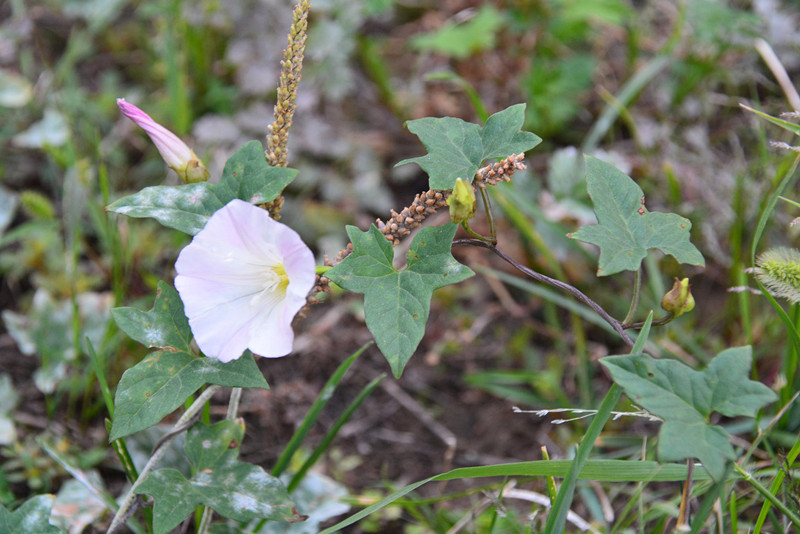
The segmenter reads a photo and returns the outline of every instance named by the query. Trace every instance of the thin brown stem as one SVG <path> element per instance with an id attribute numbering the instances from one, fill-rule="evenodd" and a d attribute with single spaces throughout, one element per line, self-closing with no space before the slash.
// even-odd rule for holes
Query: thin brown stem
<path id="1" fill-rule="evenodd" d="M 690 458 L 686 460 L 688 469 L 687 478 L 684 484 L 679 510 L 679 514 L 677 520 L 676 531 L 689 530 L 689 523 L 688 518 L 689 512 L 688 507 L 688 503 L 691 491 L 694 463 L 693 459 Z"/>
<path id="2" fill-rule="evenodd" d="M 466 245 L 478 246 L 489 249 L 505 261 L 527 276 L 537 281 L 557 288 L 567 292 L 573 296 L 578 300 L 589 307 L 604 319 L 617 333 L 627 345 L 633 346 L 634 342 L 627 334 L 622 323 L 613 317 L 594 301 L 575 287 L 569 284 L 549 277 L 521 264 L 504 253 L 494 245 L 475 239 L 461 239 L 453 241 L 453 246 Z"/>

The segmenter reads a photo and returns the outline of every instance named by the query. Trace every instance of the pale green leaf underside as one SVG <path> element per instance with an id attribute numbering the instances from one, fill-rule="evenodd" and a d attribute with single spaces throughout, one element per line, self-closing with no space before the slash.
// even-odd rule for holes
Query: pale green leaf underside
<path id="1" fill-rule="evenodd" d="M 407 257 L 407 267 L 399 272 L 392 267 L 393 246 L 373 224 L 367 232 L 361 232 L 357 227 L 348 226 L 347 231 L 354 248 L 353 253 L 326 274 L 333 282 L 350 291 L 364 294 L 366 322 L 379 348 L 391 365 L 394 374 L 398 377 L 423 337 L 429 313 L 431 296 L 434 290 L 449 284 L 460 282 L 474 274 L 470 269 L 456 261 L 450 253 L 451 243 L 457 227 L 453 222 L 438 228 L 431 227 L 423 228 L 412 242 Z"/>
<path id="2" fill-rule="evenodd" d="M 182 302 L 176 290 L 163 281 L 159 281 L 155 301 L 152 309 L 146 312 L 130 307 L 112 309 L 112 315 L 116 323 L 129 337 L 148 347 L 159 348 L 183 352 L 190 352 L 192 336 L 188 321 L 185 316 Z"/>
<path id="3" fill-rule="evenodd" d="M 471 180 L 483 162 L 489 159 L 507 157 L 513 154 L 519 154 L 531 149 L 541 142 L 541 138 L 530 132 L 520 131 L 525 117 L 525 104 L 517 104 L 490 116 L 483 127 L 454 117 L 434 118 L 430 117 L 406 122 L 409 131 L 417 136 L 428 151 L 426 155 L 400 161 L 397 166 L 409 163 L 417 163 L 429 176 L 430 189 L 443 190 L 451 190 L 458 178 Z"/>
<path id="4" fill-rule="evenodd" d="M 241 358 L 225 364 L 213 358 L 197 357 L 181 352 L 155 352 L 150 354 L 141 362 L 124 373 L 117 388 L 115 399 L 115 414 L 109 440 L 112 441 L 151 426 L 183 404 L 187 398 L 205 384 L 215 384 L 228 387 L 256 387 L 267 389 L 268 385 L 254 361 L 251 353 L 247 351 Z"/>
<path id="5" fill-rule="evenodd" d="M 714 478 L 718 480 L 724 475 L 725 459 L 734 459 L 734 452 L 723 429 L 708 423 L 710 413 L 717 412 L 729 417 L 744 416 L 753 417 L 762 406 L 777 399 L 775 393 L 763 384 L 748 379 L 752 360 L 752 351 L 749 346 L 726 349 L 715 357 L 704 371 L 696 371 L 677 360 L 657 360 L 643 353 L 608 357 L 601 360 L 611 374 L 614 381 L 621 386 L 632 401 L 665 420 L 659 435 L 659 458 L 663 461 L 672 461 L 695 456 L 706 466 Z"/>
<path id="6" fill-rule="evenodd" d="M 636 271 L 650 249 L 657 249 L 676 258 L 680 263 L 704 266 L 703 256 L 690 241 L 691 221 L 675 214 L 656 212 L 648 212 L 644 205 L 644 196 L 642 190 L 633 180 L 610 164 L 592 157 L 585 156 L 587 188 L 593 203 L 598 225 L 584 226 L 570 237 L 599 246 L 600 250 L 598 276 L 606 276 L 625 270 Z"/>
<path id="7" fill-rule="evenodd" d="M 282 483 L 264 471 L 261 467 L 238 461 L 239 446 L 244 434 L 244 429 L 234 421 L 228 420 L 210 426 L 202 424 L 195 425 L 188 434 L 186 450 L 192 464 L 194 475 L 188 480 L 176 469 L 160 469 L 150 473 L 136 489 L 136 493 L 152 495 L 154 502 L 154 529 L 157 534 L 165 534 L 185 519 L 200 505 L 208 506 L 224 517 L 242 521 L 262 518 L 277 521 L 297 521 L 302 519 L 294 509 L 294 505 Z"/>
<path id="8" fill-rule="evenodd" d="M 54 501 L 54 495 L 47 494 L 33 497 L 27 500 L 13 512 L 8 511 L 0 502 L 0 533 L 16 533 L 57 534 L 64 532 L 59 528 L 49 523 L 52 508 Z"/>
<path id="9" fill-rule="evenodd" d="M 217 185 L 206 182 L 176 186 L 154 186 L 118 200 L 107 207 L 106 210 L 137 218 L 153 217 L 165 226 L 194 235 L 202 229 L 211 215 L 235 198 L 254 204 L 260 204 L 274 200 L 295 177 L 297 170 L 287 168 L 272 167 L 267 164 L 261 142 L 251 140 L 227 161 L 220 181 Z"/>

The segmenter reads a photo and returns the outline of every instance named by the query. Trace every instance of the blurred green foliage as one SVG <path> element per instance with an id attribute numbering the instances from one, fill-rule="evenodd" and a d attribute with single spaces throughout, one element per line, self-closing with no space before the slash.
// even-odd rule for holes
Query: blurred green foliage
<path id="1" fill-rule="evenodd" d="M 620 0 L 561 0 L 442 5 L 387 0 L 315 1 L 291 162 L 302 171 L 287 198 L 286 218 L 323 252 L 332 255 L 345 244 L 343 224 L 370 220 L 404 204 L 425 184 L 419 176 L 388 168 L 420 150 L 401 133 L 400 122 L 428 115 L 458 115 L 468 120 L 526 101 L 525 128 L 545 138 L 527 173 L 492 195 L 503 212 L 503 232 L 525 264 L 591 289 L 599 302 L 615 313 L 624 314 L 630 279 L 593 282 L 594 256 L 563 236 L 592 219 L 576 148 L 605 109 L 618 113 L 601 137 L 602 154 L 636 179 L 651 201 L 689 215 L 709 264 L 698 285 L 698 311 L 652 333 L 662 356 L 702 362 L 728 345 L 754 344 L 754 378 L 778 385 L 787 403 L 798 385 L 786 383 L 783 364 L 798 360 L 785 326 L 764 299 L 746 292 L 726 295 L 725 288 L 748 285 L 749 251 L 757 221 L 771 191 L 790 174 L 791 157 L 770 151 L 768 139 L 787 140 L 778 129 L 747 121 L 735 104 L 748 99 L 774 116 L 789 107 L 751 47 L 752 37 L 768 35 L 769 17 L 790 17 L 792 5 L 778 2 L 772 14 L 757 13 L 755 3 L 692 0 L 678 3 L 645 3 Z M 13 0 L 2 7 L 3 66 L 0 73 L 0 270 L 4 333 L 23 356 L 22 367 L 8 370 L 12 387 L 46 423 L 63 420 L 80 428 L 55 440 L 83 468 L 111 466 L 100 439 L 90 453 L 73 437 L 102 424 L 103 406 L 88 354 L 88 337 L 111 384 L 144 355 L 107 320 L 111 306 L 150 304 L 158 280 L 171 278 L 173 260 L 187 238 L 146 221 L 129 222 L 103 210 L 113 200 L 146 186 L 174 183 L 153 146 L 119 119 L 114 99 L 122 96 L 145 105 L 152 116 L 189 140 L 195 137 L 200 157 L 225 160 L 212 135 L 231 128 L 233 140 L 261 138 L 268 123 L 280 53 L 288 8 L 283 2 Z M 463 396 L 490 393 L 509 402 L 544 407 L 594 405 L 608 385 L 594 362 L 610 342 L 604 330 L 565 306 L 559 295 L 506 281 L 514 275 L 500 273 L 508 293 L 494 326 L 480 333 L 499 341 L 462 373 Z M 473 509 L 481 510 L 468 523 L 477 532 L 527 532 L 541 527 L 543 514 L 528 520 L 531 503 L 510 507 L 496 496 L 497 484 L 484 495 L 445 494 L 448 506 L 422 499 L 387 509 L 361 524 L 362 530 L 380 532 L 401 521 L 407 531 L 447 532 Z M 57 490 L 66 473 L 35 441 L 42 427 L 18 421 L 9 410 L 0 419 L 16 423 L 14 439 L 0 450 L 0 503 L 14 508 L 32 494 Z M 639 528 L 659 532 L 677 511 L 678 493 L 649 487 L 613 489 L 609 498 L 628 501 L 632 509 L 608 522 L 594 490 L 578 485 L 584 514 L 605 531 Z M 642 447 L 641 428 L 617 423 L 600 440 L 598 455 L 634 457 L 653 452 L 652 440 Z M 670 259 L 647 259 L 641 309 L 657 308 L 667 280 L 680 272 Z M 474 326 L 492 296 L 484 287 L 441 297 L 460 322 Z M 800 410 L 795 402 L 764 438 L 763 450 L 790 448 L 800 426 Z M 762 247 L 790 242 L 798 236 L 787 224 L 797 213 L 777 207 L 766 222 Z M 742 528 L 749 528 L 762 503 L 737 485 L 732 492 Z M 661 56 L 669 63 L 620 105 L 623 85 Z M 584 433 L 579 422 L 543 430 L 530 426 L 566 448 Z M 447 355 L 472 352 L 478 342 L 453 337 L 438 344 Z M 788 476 L 783 499 L 794 503 L 797 477 Z M 782 58 L 796 58 L 796 43 L 777 50 Z M 800 325 L 800 313 L 795 305 L 785 313 L 789 321 Z M 527 450 L 530 436 L 510 438 Z M 524 310 L 521 318 L 512 314 L 509 301 Z M 758 432 L 749 426 L 740 432 L 748 440 Z M 330 472 L 347 472 L 333 460 Z M 431 365 L 430 373 L 449 370 Z"/>

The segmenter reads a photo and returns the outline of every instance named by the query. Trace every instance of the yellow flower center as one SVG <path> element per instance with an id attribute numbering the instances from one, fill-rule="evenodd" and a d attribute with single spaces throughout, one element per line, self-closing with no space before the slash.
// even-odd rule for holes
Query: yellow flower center
<path id="1" fill-rule="evenodd" d="M 289 283 L 288 275 L 287 275 L 283 264 L 277 264 L 272 270 L 277 280 L 276 281 L 275 289 L 283 293 L 285 293 L 287 287 Z"/>
<path id="2" fill-rule="evenodd" d="M 253 296 L 252 305 L 260 305 L 265 302 L 272 301 L 276 302 L 284 298 L 289 283 L 289 279 L 283 264 L 277 264 L 273 266 L 265 266 L 264 270 L 259 273 L 259 279 L 258 286 L 262 289 Z"/>
<path id="3" fill-rule="evenodd" d="M 268 267 L 266 269 L 262 274 L 263 278 L 262 280 L 264 291 L 270 293 L 274 293 L 278 292 L 284 295 L 289 282 L 288 276 L 282 263 L 277 265 Z"/>

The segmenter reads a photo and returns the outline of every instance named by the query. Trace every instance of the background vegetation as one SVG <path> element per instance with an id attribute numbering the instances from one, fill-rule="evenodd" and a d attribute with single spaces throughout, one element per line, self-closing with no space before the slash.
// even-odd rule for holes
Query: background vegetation
<path id="1" fill-rule="evenodd" d="M 726 347 L 753 344 L 754 378 L 777 390 L 781 399 L 759 423 L 719 420 L 745 451 L 770 421 L 752 457 L 770 487 L 800 429 L 797 356 L 784 324 L 762 295 L 728 289 L 753 284 L 747 273 L 756 225 L 777 185 L 792 172 L 793 152 L 770 147 L 769 140 L 792 142 L 789 134 L 738 107 L 743 102 L 773 115 L 800 107 L 796 94 L 779 84 L 755 47 L 757 37 L 769 43 L 791 79 L 800 71 L 799 15 L 791 2 L 569 0 L 467 1 L 321 0 L 313 3 L 306 62 L 289 148 L 289 165 L 301 171 L 288 193 L 282 220 L 297 230 L 319 255 L 334 255 L 346 244 L 345 223 L 361 227 L 406 205 L 428 182 L 417 166 L 394 163 L 423 153 L 417 139 L 402 127 L 405 120 L 448 115 L 476 122 L 519 101 L 527 103 L 525 128 L 545 139 L 528 157 L 528 171 L 491 193 L 503 216 L 498 223 L 501 243 L 519 261 L 582 289 L 619 318 L 629 309 L 632 274 L 596 279 L 596 250 L 565 238 L 567 233 L 595 220 L 575 155 L 589 152 L 613 163 L 641 185 L 651 210 L 675 211 L 693 221 L 693 239 L 706 257 L 706 269 L 682 268 L 671 258 L 647 257 L 641 310 L 656 309 L 673 276 L 690 276 L 697 309 L 650 334 L 658 353 L 699 367 Z M 79 506 L 89 533 L 102 531 L 101 509 L 73 480 L 76 470 L 116 497 L 126 481 L 108 443 L 98 370 L 112 386 L 145 352 L 116 329 L 109 310 L 120 305 L 149 308 L 158 280 L 172 280 L 174 260 L 189 238 L 147 220 L 132 221 L 103 211 L 110 201 L 148 185 L 176 183 L 147 139 L 119 114 L 114 99 L 125 96 L 187 140 L 216 177 L 233 151 L 250 139 L 263 139 L 270 119 L 292 5 L 283 1 L 78 0 L 10 1 L 0 4 L 0 307 L 0 503 L 12 509 L 32 495 L 51 491 L 76 532 L 74 507 Z M 551 458 L 570 458 L 588 423 L 511 412 L 514 405 L 529 409 L 595 408 L 611 384 L 597 358 L 625 351 L 616 336 L 577 312 L 565 296 L 528 282 L 479 250 L 456 250 L 457 257 L 483 275 L 436 293 L 427 335 L 399 382 L 385 380 L 324 449 L 318 468 L 321 502 L 340 496 L 357 508 L 413 481 L 456 467 L 541 458 L 543 445 Z M 270 469 L 336 366 L 369 339 L 359 300 L 334 296 L 297 323 L 296 354 L 260 363 L 272 389 L 246 392 L 241 410 L 248 426 L 241 456 Z M 540 530 L 547 513 L 531 492 L 548 495 L 546 477 L 528 480 L 432 483 L 360 523 L 354 532 L 520 532 Z M 581 483 L 573 510 L 599 532 L 671 530 L 681 497 L 678 483 L 620 484 Z M 362 389 L 388 367 L 375 348 L 369 348 L 343 380 L 294 459 L 296 469 Z M 593 454 L 599 458 L 654 459 L 658 423 L 624 417 L 607 426 Z M 735 530 L 750 530 L 758 523 L 764 497 L 738 482 L 713 512 Z M 796 243 L 795 206 L 778 203 L 757 249 Z M 800 498 L 792 469 L 771 491 L 796 510 Z M 129 440 L 133 455 L 145 458 L 158 436 L 142 432 Z M 781 514 L 763 511 L 768 531 L 789 531 Z M 790 322 L 800 322 L 800 309 L 786 306 Z M 320 520 L 346 511 L 339 504 Z M 791 186 L 782 194 L 798 199 Z"/>

